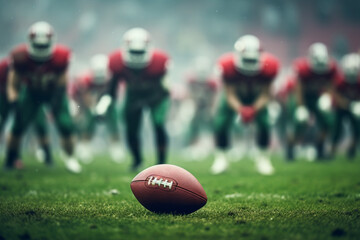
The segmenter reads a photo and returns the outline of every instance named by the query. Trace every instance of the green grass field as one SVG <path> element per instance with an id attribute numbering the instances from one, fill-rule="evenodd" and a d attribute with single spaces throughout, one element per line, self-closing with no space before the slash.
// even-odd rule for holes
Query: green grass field
<path id="1" fill-rule="evenodd" d="M 360 159 L 352 162 L 341 159 L 326 163 L 311 163 L 303 161 L 285 163 L 278 159 L 273 160 L 277 173 L 272 176 L 262 176 L 256 173 L 252 161 L 245 160 L 234 163 L 228 173 L 218 176 L 211 176 L 208 172 L 211 163 L 211 159 L 201 162 L 187 162 L 175 157 L 170 159 L 170 163 L 181 166 L 193 173 L 203 186 L 208 196 L 208 203 L 199 211 L 185 216 L 159 215 L 149 212 L 140 205 L 130 191 L 130 182 L 135 174 L 128 172 L 129 162 L 117 166 L 107 158 L 98 158 L 90 165 L 85 165 L 83 174 L 75 175 L 67 172 L 59 160 L 54 169 L 48 169 L 31 158 L 25 158 L 26 170 L 0 173 L 0 239 L 180 239 L 360 239 Z M 117 189 L 119 194 L 110 194 L 111 189 Z M 154 162 L 147 159 L 147 166 Z"/>

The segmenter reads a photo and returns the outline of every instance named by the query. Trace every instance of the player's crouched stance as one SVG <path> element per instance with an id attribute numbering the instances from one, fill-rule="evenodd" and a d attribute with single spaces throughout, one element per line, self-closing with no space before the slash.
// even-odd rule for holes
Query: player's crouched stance
<path id="1" fill-rule="evenodd" d="M 235 53 L 230 53 L 223 56 L 219 62 L 222 72 L 222 79 L 224 84 L 225 92 L 218 109 L 215 120 L 215 136 L 216 144 L 218 149 L 211 170 L 212 174 L 218 174 L 224 172 L 228 167 L 228 161 L 226 156 L 226 152 L 229 147 L 229 131 L 234 121 L 235 116 L 239 116 L 242 122 L 246 125 L 255 122 L 257 129 L 257 143 L 261 151 L 255 157 L 255 161 L 257 169 L 261 174 L 267 175 L 271 175 L 274 171 L 269 158 L 265 152 L 269 144 L 269 139 L 270 131 L 268 115 L 266 106 L 269 101 L 270 95 L 269 88 L 278 71 L 279 63 L 277 59 L 270 54 L 262 52 L 259 39 L 251 35 L 247 35 L 240 38 L 235 44 Z"/>
<path id="2" fill-rule="evenodd" d="M 341 62 L 342 72 L 336 80 L 335 87 L 336 110 L 334 135 L 333 136 L 333 144 L 332 155 L 334 155 L 342 133 L 343 131 L 343 122 L 347 119 L 351 128 L 352 139 L 351 140 L 350 145 L 347 151 L 347 157 L 350 159 L 354 159 L 356 155 L 356 151 L 358 146 L 360 134 L 360 55 L 355 53 L 351 53 L 344 56 Z"/>
<path id="3" fill-rule="evenodd" d="M 297 83 L 295 88 L 296 104 L 297 106 L 294 112 L 294 133 L 290 136 L 288 144 L 287 155 L 288 160 L 294 160 L 294 145 L 305 141 L 305 135 L 310 122 L 315 120 L 316 127 L 315 136 L 315 147 L 316 145 L 315 159 L 322 160 L 330 158 L 325 151 L 325 142 L 328 136 L 330 136 L 332 124 L 331 109 L 331 94 L 334 92 L 333 87 L 335 80 L 338 75 L 338 68 L 336 62 L 329 55 L 327 47 L 321 43 L 314 43 L 309 47 L 308 56 L 299 58 L 294 63 L 294 72 L 297 79 Z"/>
<path id="4" fill-rule="evenodd" d="M 14 161 L 18 160 L 22 137 L 27 128 L 43 105 L 46 105 L 52 112 L 55 122 L 62 137 L 64 150 L 66 154 L 64 161 L 68 170 L 75 173 L 81 172 L 81 167 L 77 160 L 73 157 L 74 148 L 73 137 L 73 124 L 69 112 L 67 95 L 66 94 L 67 68 L 70 58 L 70 50 L 64 46 L 58 45 L 54 45 L 54 33 L 52 28 L 47 22 L 38 22 L 30 27 L 28 38 L 28 44 L 21 45 L 15 48 L 11 53 L 12 67 L 9 78 L 8 94 L 11 101 L 18 99 L 18 104 L 15 113 L 14 121 L 9 139 L 5 162 L 5 168 L 10 169 L 14 167 Z M 19 91 L 15 90 L 18 84 L 22 84 L 25 86 Z"/>
<path id="5" fill-rule="evenodd" d="M 165 52 L 152 48 L 149 33 L 145 30 L 141 28 L 134 28 L 127 31 L 124 35 L 124 45 L 122 49 L 116 50 L 109 56 L 109 70 L 111 75 L 109 93 L 101 98 L 97 106 L 97 112 L 103 112 L 116 99 L 117 86 L 120 81 L 125 81 L 126 87 L 126 94 L 123 113 L 126 126 L 126 136 L 128 144 L 133 160 L 132 171 L 137 171 L 141 168 L 143 159 L 142 157 L 140 137 L 140 126 L 142 115 L 145 110 L 149 110 L 154 129 L 157 152 L 157 163 L 162 164 L 166 162 L 166 156 L 168 144 L 168 136 L 165 128 L 165 124 L 169 103 L 169 93 L 164 81 L 167 71 L 167 67 L 169 59 Z"/>

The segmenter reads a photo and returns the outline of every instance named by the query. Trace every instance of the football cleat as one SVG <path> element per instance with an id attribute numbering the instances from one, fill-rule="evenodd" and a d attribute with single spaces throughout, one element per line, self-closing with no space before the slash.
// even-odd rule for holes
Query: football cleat
<path id="1" fill-rule="evenodd" d="M 234 47 L 235 51 L 235 64 L 238 69 L 242 72 L 248 75 L 252 75 L 258 73 L 260 69 L 261 66 L 260 59 L 262 49 L 261 48 L 260 40 L 256 37 L 252 35 L 247 35 L 240 37 L 235 43 Z"/>
<path id="2" fill-rule="evenodd" d="M 125 151 L 123 147 L 119 144 L 111 144 L 109 149 L 109 153 L 111 158 L 113 162 L 117 163 L 121 163 L 124 162 L 125 158 Z"/>
<path id="3" fill-rule="evenodd" d="M 70 172 L 75 173 L 80 173 L 82 171 L 82 167 L 81 166 L 77 160 L 77 159 L 73 157 L 69 157 L 64 160 L 65 164 L 65 166 Z"/>
<path id="4" fill-rule="evenodd" d="M 124 61 L 126 66 L 133 68 L 140 69 L 145 67 L 149 64 L 151 57 L 150 50 L 150 36 L 148 32 L 144 29 L 140 28 L 132 28 L 125 33 L 123 38 L 124 42 Z"/>
<path id="5" fill-rule="evenodd" d="M 92 144 L 85 142 L 81 142 L 83 143 L 79 143 L 76 148 L 76 154 L 81 161 L 86 164 L 88 164 L 92 162 L 93 160 L 93 155 L 91 146 L 90 145 Z"/>
<path id="6" fill-rule="evenodd" d="M 224 172 L 228 169 L 229 165 L 229 164 L 226 157 L 225 153 L 221 152 L 218 152 L 216 155 L 213 165 L 212 165 L 210 170 L 212 174 L 216 175 L 220 174 Z"/>
<path id="7" fill-rule="evenodd" d="M 52 26 L 46 22 L 37 22 L 31 26 L 29 30 L 28 37 L 28 48 L 30 57 L 34 59 L 35 60 L 41 61 L 45 61 L 51 58 L 53 49 L 54 41 L 54 32 Z"/>
<path id="8" fill-rule="evenodd" d="M 37 161 L 40 163 L 44 163 L 45 161 L 45 155 L 44 151 L 40 148 L 37 148 L 35 152 L 35 156 Z"/>
<path id="9" fill-rule="evenodd" d="M 323 73 L 329 70 L 330 66 L 330 56 L 329 56 L 327 47 L 322 43 L 313 43 L 309 48 L 308 53 L 308 57 L 312 70 L 317 73 Z"/>
<path id="10" fill-rule="evenodd" d="M 255 158 L 255 165 L 258 172 L 263 175 L 272 175 L 274 172 L 274 167 L 273 167 L 269 158 L 263 155 L 260 155 Z"/>

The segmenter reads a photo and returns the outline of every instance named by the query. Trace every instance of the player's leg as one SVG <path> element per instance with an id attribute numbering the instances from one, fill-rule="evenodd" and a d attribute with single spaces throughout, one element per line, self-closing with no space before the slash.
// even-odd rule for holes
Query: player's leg
<path id="1" fill-rule="evenodd" d="M 335 156 L 337 148 L 338 145 L 342 134 L 343 129 L 342 126 L 344 118 L 344 110 L 338 109 L 336 109 L 335 113 L 334 126 L 334 130 L 333 128 L 331 143 L 332 141 L 331 151 L 331 155 L 334 156 Z"/>
<path id="2" fill-rule="evenodd" d="M 295 96 L 291 95 L 286 103 L 286 139 L 287 137 L 286 146 L 286 159 L 289 161 L 293 161 L 295 158 L 295 153 L 294 149 L 296 145 L 300 143 L 302 139 L 304 134 L 303 134 L 307 126 L 306 122 L 302 122 L 295 113 L 296 113 L 297 104 L 296 103 Z"/>
<path id="3" fill-rule="evenodd" d="M 36 100 L 36 99 L 30 92 L 23 89 L 20 94 L 17 105 L 15 109 L 14 116 L 14 120 L 8 140 L 6 153 L 5 160 L 5 168 L 10 169 L 14 167 L 15 162 L 20 160 L 20 150 L 22 137 L 24 133 L 30 124 L 34 119 L 42 103 Z"/>
<path id="4" fill-rule="evenodd" d="M 359 143 L 360 131 L 360 119 L 352 113 L 349 111 L 347 111 L 348 117 L 350 124 L 352 136 L 352 140 L 348 150 L 347 155 L 349 159 L 354 159 L 356 155 L 356 151 Z"/>
<path id="5" fill-rule="evenodd" d="M 53 165 L 53 161 L 51 151 L 50 140 L 49 140 L 47 124 L 46 116 L 44 108 L 40 108 L 35 118 L 34 123 L 35 130 L 37 135 L 41 150 L 41 155 L 44 155 L 42 156 L 38 156 L 43 158 L 44 163 L 49 166 Z"/>
<path id="6" fill-rule="evenodd" d="M 7 119 L 9 113 L 11 109 L 11 105 L 8 101 L 6 95 L 6 93 L 1 93 L 0 98 L 0 138 L 2 137 L 2 133 Z M 1 138 L 0 141 L 1 143 Z"/>
<path id="7" fill-rule="evenodd" d="M 319 132 L 316 138 L 316 142 L 317 158 L 320 160 L 327 159 L 329 156 L 326 154 L 325 149 L 325 143 L 327 139 L 330 135 L 331 129 L 332 124 L 333 126 L 333 117 L 330 112 L 326 112 L 322 111 L 318 108 L 314 108 L 313 111 L 316 118 L 317 127 L 319 128 Z"/>
<path id="8" fill-rule="evenodd" d="M 162 100 L 150 106 L 151 113 L 151 117 L 153 124 L 155 134 L 157 150 L 157 163 L 160 164 L 164 164 L 166 161 L 166 157 L 168 146 L 168 137 L 165 126 L 166 124 L 167 114 L 170 104 L 168 97 L 164 97 Z"/>
<path id="9" fill-rule="evenodd" d="M 200 113 L 199 109 L 195 109 L 195 111 L 194 115 L 189 124 L 189 127 L 186 134 L 185 145 L 186 146 L 190 146 L 195 143 L 199 136 L 200 128 L 200 124 L 202 124 L 201 120 Z"/>
<path id="10" fill-rule="evenodd" d="M 110 140 L 111 142 L 109 147 L 109 151 L 111 158 L 114 162 L 119 163 L 123 162 L 125 158 L 125 151 L 121 143 L 120 138 L 119 128 L 118 121 L 118 115 L 115 102 L 114 104 L 113 102 L 109 107 L 106 113 L 105 120 L 106 125 L 108 132 L 110 136 Z"/>
<path id="11" fill-rule="evenodd" d="M 270 154 L 268 153 L 268 149 L 270 142 L 270 122 L 268 113 L 268 109 L 266 107 L 264 108 L 258 112 L 255 120 L 257 129 L 256 138 L 257 144 L 259 148 L 259 152 L 256 154 L 255 159 L 256 167 L 259 173 L 263 174 L 264 175 L 269 175 L 273 174 L 274 170 L 270 160 Z"/>
<path id="12" fill-rule="evenodd" d="M 221 100 L 220 104 L 215 117 L 214 122 L 215 141 L 216 147 L 215 159 L 212 165 L 211 170 L 212 174 L 219 174 L 227 170 L 228 167 L 227 152 L 229 148 L 230 129 L 234 121 L 235 113 L 229 106 L 224 95 Z"/>
<path id="13" fill-rule="evenodd" d="M 91 140 L 95 132 L 96 125 L 95 120 L 95 118 L 93 114 L 89 108 L 84 106 L 82 109 L 81 115 L 79 120 L 77 124 L 78 124 L 78 129 L 80 133 L 80 140 L 77 145 L 76 148 L 76 153 L 80 160 L 87 164 L 93 161 L 93 154 L 91 144 Z"/>
<path id="14" fill-rule="evenodd" d="M 68 100 L 65 93 L 56 99 L 52 99 L 50 105 L 55 122 L 61 136 L 63 149 L 66 155 L 65 164 L 68 170 L 75 173 L 79 173 L 82 169 L 80 165 L 74 156 L 74 145 L 75 147 L 74 140 L 74 125 L 72 119 L 70 115 Z"/>
<path id="15" fill-rule="evenodd" d="M 131 169 L 133 171 L 137 171 L 140 166 L 141 168 L 142 160 L 142 155 L 140 145 L 140 126 L 142 114 L 143 106 L 133 99 L 128 95 L 125 101 L 124 110 L 124 117 L 126 128 L 126 135 L 128 146 L 130 150 L 132 157 L 133 161 Z"/>

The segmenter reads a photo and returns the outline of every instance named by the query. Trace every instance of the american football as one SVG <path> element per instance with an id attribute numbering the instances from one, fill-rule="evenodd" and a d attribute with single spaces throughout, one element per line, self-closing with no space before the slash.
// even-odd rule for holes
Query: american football
<path id="1" fill-rule="evenodd" d="M 261 239 L 265 240 L 300 239 L 360 239 L 360 0 L 181 0 L 121 0 L 72 0 L 54 1 L 48 0 L 18 1 L 0 0 L 0 240 L 65 239 L 146 239 L 165 240 L 206 239 Z"/>
<path id="2" fill-rule="evenodd" d="M 188 171 L 180 167 L 169 164 L 162 164 L 150 167 L 144 170 L 134 177 L 131 183 L 131 190 L 138 201 L 147 209 L 153 212 L 158 213 L 189 214 L 199 209 L 205 205 L 207 201 L 207 196 L 203 188 L 197 179 Z"/>

